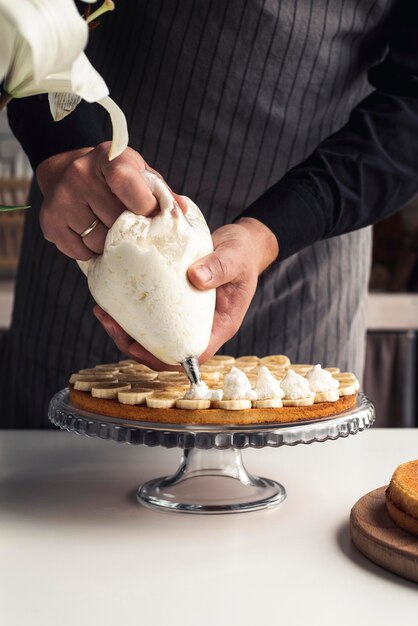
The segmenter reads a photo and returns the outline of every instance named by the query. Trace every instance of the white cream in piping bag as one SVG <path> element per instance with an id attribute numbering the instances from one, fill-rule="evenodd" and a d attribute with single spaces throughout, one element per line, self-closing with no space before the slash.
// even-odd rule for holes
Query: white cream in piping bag
<path id="1" fill-rule="evenodd" d="M 139 216 L 129 211 L 123 212 L 108 231 L 103 254 L 94 257 L 86 262 L 78 262 L 88 279 L 89 288 L 96 302 L 123 327 L 129 335 L 165 364 L 183 363 L 187 358 L 200 355 L 208 345 L 214 316 L 216 290 L 198 290 L 191 285 L 186 274 L 190 265 L 213 250 L 212 238 L 205 220 L 199 209 L 190 199 L 186 198 L 187 213 L 183 214 L 163 180 L 146 170 L 143 174 L 160 207 L 160 212 L 154 217 Z"/>

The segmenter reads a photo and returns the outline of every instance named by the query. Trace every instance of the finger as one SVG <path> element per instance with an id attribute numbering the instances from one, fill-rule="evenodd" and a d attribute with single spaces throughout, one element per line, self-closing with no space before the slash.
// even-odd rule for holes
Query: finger
<path id="1" fill-rule="evenodd" d="M 184 214 L 187 213 L 187 204 L 185 198 L 182 196 L 173 192 L 170 190 L 177 203 Z"/>
<path id="2" fill-rule="evenodd" d="M 66 228 L 62 233 L 58 242 L 54 242 L 60 251 L 71 258 L 82 261 L 87 261 L 95 254 L 85 245 L 80 237 L 69 228 Z"/>
<path id="3" fill-rule="evenodd" d="M 158 204 L 156 199 L 152 193 L 140 171 L 144 168 L 143 164 L 133 158 L 124 158 L 123 154 L 111 161 L 108 160 L 107 155 L 99 161 L 101 171 L 111 191 L 123 204 L 128 209 L 137 214 L 148 215 L 158 209 Z"/>
<path id="4" fill-rule="evenodd" d="M 97 319 L 99 320 L 106 331 L 113 340 L 119 349 L 121 351 L 127 354 L 131 343 L 132 343 L 132 339 L 113 318 L 107 314 L 104 310 L 97 306 L 94 306 L 93 312 Z"/>
<path id="5" fill-rule="evenodd" d="M 107 186 L 103 185 L 93 190 L 89 196 L 89 204 L 93 212 L 109 230 L 120 215 L 126 208 L 119 198 L 114 195 Z"/>
<path id="6" fill-rule="evenodd" d="M 83 244 L 95 254 L 99 254 L 103 252 L 104 244 L 107 235 L 108 229 L 100 220 L 93 229 L 92 231 L 83 237 L 81 237 L 82 233 L 99 218 L 96 215 L 85 203 L 68 212 L 68 226 L 76 235 L 80 236 Z"/>
<path id="7" fill-rule="evenodd" d="M 187 212 L 187 205 L 186 201 L 184 197 L 174 192 L 173 192 L 171 188 L 159 173 L 147 164 L 146 165 L 146 169 L 152 172 L 161 179 L 168 188 L 173 196 L 175 200 L 184 214 Z"/>
<path id="8" fill-rule="evenodd" d="M 214 252 L 200 259 L 188 268 L 187 276 L 192 284 L 199 289 L 204 289 L 215 288 L 234 280 L 241 271 L 241 265 L 238 259 L 234 258 L 233 253 L 229 247 L 218 247 Z"/>
<path id="9" fill-rule="evenodd" d="M 132 357 L 140 362 L 145 364 L 153 369 L 158 371 L 165 370 L 171 370 L 178 371 L 182 368 L 178 366 L 172 366 L 164 363 L 158 359 L 130 337 L 114 319 L 109 315 L 99 306 L 95 305 L 93 312 L 96 317 L 101 323 L 106 331 L 113 340 L 120 351 Z"/>
<path id="10" fill-rule="evenodd" d="M 103 224 L 99 220 L 99 222 L 91 232 L 87 235 L 82 238 L 83 243 L 93 252 L 96 254 L 102 254 L 104 249 L 105 240 L 108 232 L 108 228 Z"/>
<path id="11" fill-rule="evenodd" d="M 226 320 L 224 316 L 216 311 L 215 313 L 211 336 L 207 347 L 203 353 L 199 356 L 199 362 L 203 363 L 216 353 L 226 342 L 234 336 L 238 329 L 233 324 L 232 320 Z"/>

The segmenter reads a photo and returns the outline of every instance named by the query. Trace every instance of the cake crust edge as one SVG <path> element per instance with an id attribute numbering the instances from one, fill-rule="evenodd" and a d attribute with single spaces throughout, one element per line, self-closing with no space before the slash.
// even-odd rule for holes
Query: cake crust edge
<path id="1" fill-rule="evenodd" d="M 226 425 L 231 424 L 244 425 L 274 423 L 287 423 L 300 422 L 336 416 L 355 407 L 358 393 L 346 396 L 341 396 L 337 401 L 318 403 L 308 406 L 301 406 L 276 408 L 254 408 L 243 410 L 228 411 L 216 408 L 189 410 L 176 408 L 164 409 L 156 409 L 150 408 L 145 405 L 133 405 L 122 404 L 115 400 L 101 399 L 93 397 L 87 392 L 74 389 L 74 385 L 69 384 L 70 402 L 76 408 L 96 414 L 128 420 L 173 424 L 189 424 Z"/>

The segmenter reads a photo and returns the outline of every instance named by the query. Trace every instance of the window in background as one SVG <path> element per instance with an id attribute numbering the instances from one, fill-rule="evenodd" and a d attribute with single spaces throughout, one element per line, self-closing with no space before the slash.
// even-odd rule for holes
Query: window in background
<path id="1" fill-rule="evenodd" d="M 0 116 L 0 204 L 11 205 L 26 203 L 29 186 L 32 175 L 32 171 L 29 163 L 20 146 L 13 136 L 8 126 L 6 111 L 1 111 Z M 0 214 L 0 278 L 9 279 L 14 277 L 17 267 L 22 235 L 24 219 L 24 211 L 13 212 Z"/>

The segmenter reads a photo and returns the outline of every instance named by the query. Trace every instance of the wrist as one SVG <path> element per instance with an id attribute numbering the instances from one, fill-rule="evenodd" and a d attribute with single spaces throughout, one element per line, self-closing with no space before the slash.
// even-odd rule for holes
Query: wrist
<path id="1" fill-rule="evenodd" d="M 62 175 L 68 166 L 75 160 L 83 156 L 94 149 L 91 147 L 86 147 L 57 154 L 50 157 L 41 162 L 36 169 L 36 178 L 40 189 L 44 196 Z"/>
<path id="2" fill-rule="evenodd" d="M 258 274 L 260 274 L 264 271 L 277 259 L 279 252 L 279 246 L 278 241 L 274 233 L 263 223 L 255 218 L 248 217 L 244 217 L 234 222 L 245 229 L 250 236 L 253 246 L 254 253 L 256 253 L 258 257 Z"/>

